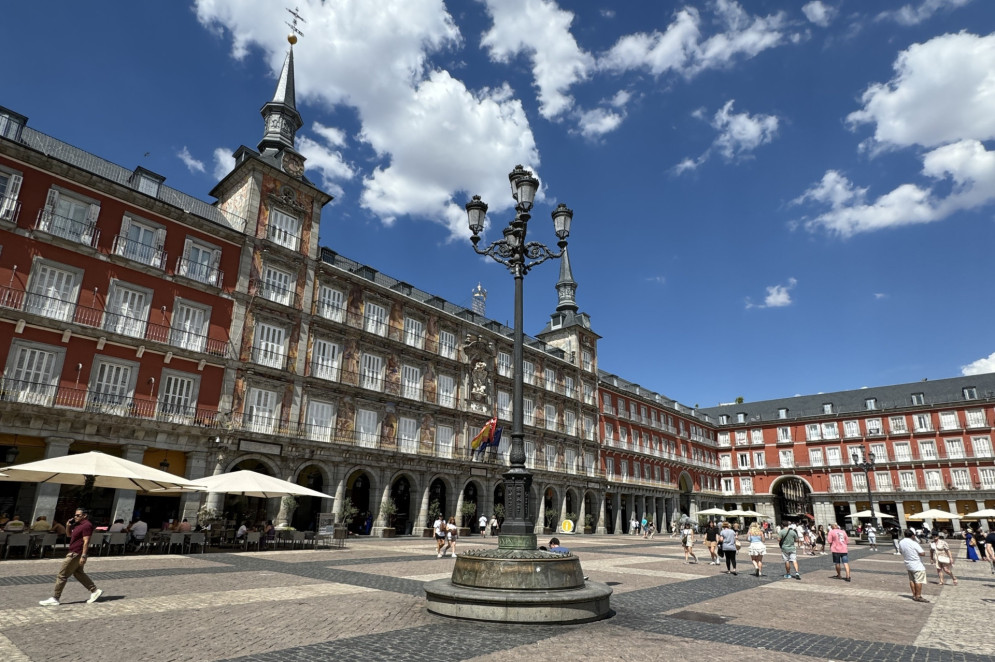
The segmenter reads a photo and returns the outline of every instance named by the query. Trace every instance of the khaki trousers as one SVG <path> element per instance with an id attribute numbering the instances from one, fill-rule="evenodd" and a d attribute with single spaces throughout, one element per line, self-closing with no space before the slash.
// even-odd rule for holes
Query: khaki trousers
<path id="1" fill-rule="evenodd" d="M 65 559 L 57 574 L 53 596 L 56 600 L 60 599 L 61 595 L 70 576 L 74 577 L 78 581 L 92 593 L 97 587 L 80 566 L 81 556 L 72 552 Z"/>

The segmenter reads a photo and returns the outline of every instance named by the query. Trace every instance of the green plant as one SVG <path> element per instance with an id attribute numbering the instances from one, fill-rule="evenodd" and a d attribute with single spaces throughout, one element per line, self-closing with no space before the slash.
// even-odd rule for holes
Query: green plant
<path id="1" fill-rule="evenodd" d="M 576 523 L 578 518 L 577 514 L 572 512 L 569 512 L 565 514 L 565 519 L 570 520 Z"/>
<path id="2" fill-rule="evenodd" d="M 349 523 L 355 518 L 359 511 L 358 510 L 350 499 L 346 498 L 342 504 L 340 515 L 339 523 Z"/>
<path id="3" fill-rule="evenodd" d="M 499 523 L 503 523 L 505 516 L 505 508 L 503 503 L 496 503 L 493 508 L 493 514 L 496 519 L 498 519 Z"/>
<path id="4" fill-rule="evenodd" d="M 592 527 L 593 525 L 593 516 L 590 514 L 586 514 L 584 520 L 584 526 L 587 527 Z"/>
<path id="5" fill-rule="evenodd" d="M 545 513 L 545 520 L 547 528 L 555 528 L 558 521 L 558 515 L 555 511 L 547 510 Z"/>
<path id="6" fill-rule="evenodd" d="M 197 522 L 202 525 L 208 524 L 217 520 L 220 519 L 220 513 L 215 509 L 203 504 L 197 512 Z"/>
<path id="7" fill-rule="evenodd" d="M 438 500 L 432 500 L 430 503 L 428 513 L 429 517 L 426 526 L 431 527 L 439 516 L 442 515 L 442 510 L 440 504 Z"/>
<path id="8" fill-rule="evenodd" d="M 397 512 L 397 507 L 393 498 L 389 497 L 381 503 L 380 513 L 389 528 L 393 526 L 394 518 Z"/>
<path id="9" fill-rule="evenodd" d="M 476 503 L 468 501 L 466 501 L 462 504 L 460 513 L 463 521 L 463 525 L 465 526 L 468 519 L 472 519 L 476 512 L 477 508 Z"/>

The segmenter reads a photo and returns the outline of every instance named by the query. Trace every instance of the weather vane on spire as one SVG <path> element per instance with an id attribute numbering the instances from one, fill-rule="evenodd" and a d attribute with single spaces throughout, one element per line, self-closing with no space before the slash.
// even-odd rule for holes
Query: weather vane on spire
<path id="1" fill-rule="evenodd" d="M 294 9 L 286 8 L 286 10 L 294 17 L 292 22 L 284 22 L 291 28 L 292 32 L 288 37 L 288 42 L 293 46 L 298 40 L 297 35 L 304 36 L 302 31 L 297 26 L 298 20 L 302 23 L 306 23 L 306 21 L 299 13 L 299 8 L 295 7 Z"/>

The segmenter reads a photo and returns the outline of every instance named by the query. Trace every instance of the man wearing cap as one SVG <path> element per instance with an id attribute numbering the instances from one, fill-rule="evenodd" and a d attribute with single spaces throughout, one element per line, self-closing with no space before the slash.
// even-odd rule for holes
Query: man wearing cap
<path id="1" fill-rule="evenodd" d="M 68 524 L 71 531 L 68 553 L 58 572 L 52 597 L 38 603 L 43 606 L 60 606 L 60 598 L 64 588 L 70 576 L 74 577 L 90 591 L 90 596 L 86 603 L 92 603 L 97 601 L 103 593 L 86 574 L 83 569 L 86 562 L 90 539 L 94 529 L 93 524 L 89 521 L 87 509 L 78 508 L 73 518 Z"/>

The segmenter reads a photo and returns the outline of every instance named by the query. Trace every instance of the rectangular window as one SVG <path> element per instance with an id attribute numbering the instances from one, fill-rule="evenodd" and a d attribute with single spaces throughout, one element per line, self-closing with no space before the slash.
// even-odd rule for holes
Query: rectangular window
<path id="1" fill-rule="evenodd" d="M 196 414 L 196 401 L 199 382 L 199 377 L 182 373 L 173 373 L 164 371 L 157 404 L 157 417 L 176 423 L 190 424 L 194 419 Z"/>
<path id="2" fill-rule="evenodd" d="M 785 468 L 789 468 L 794 466 L 794 462 L 793 451 L 789 449 L 783 449 L 779 451 L 779 458 L 780 466 Z"/>
<path id="3" fill-rule="evenodd" d="M 614 433 L 614 426 L 610 423 L 605 423 L 605 437 L 609 443 L 613 442 L 615 438 Z"/>
<path id="4" fill-rule="evenodd" d="M 722 480 L 723 492 L 727 494 L 731 494 L 734 493 L 734 482 L 732 478 L 723 478 Z"/>
<path id="5" fill-rule="evenodd" d="M 584 452 L 584 466 L 587 477 L 588 476 L 594 477 L 595 473 L 595 459 L 594 453 L 590 452 Z"/>
<path id="6" fill-rule="evenodd" d="M 37 230 L 75 242 L 90 246 L 94 245 L 98 236 L 96 224 L 99 215 L 100 205 L 93 201 L 75 197 L 65 192 L 53 188 L 49 190 L 45 205 L 36 226 Z"/>
<path id="7" fill-rule="evenodd" d="M 557 470 L 557 455 L 555 446 L 552 444 L 546 444 L 544 447 L 545 465 L 548 470 Z"/>
<path id="8" fill-rule="evenodd" d="M 855 472 L 851 476 L 851 483 L 855 491 L 866 491 L 867 488 L 866 483 L 866 478 L 864 474 Z"/>
<path id="9" fill-rule="evenodd" d="M 620 426 L 619 431 L 619 439 L 623 444 L 627 443 L 628 439 L 628 428 L 624 427 L 625 426 Z"/>
<path id="10" fill-rule="evenodd" d="M 545 404 L 544 408 L 545 426 L 547 430 L 556 430 L 556 406 L 552 404 Z"/>
<path id="11" fill-rule="evenodd" d="M 911 397 L 911 401 L 912 405 L 917 406 L 921 406 L 925 404 L 924 393 L 914 393 Z"/>
<path id="12" fill-rule="evenodd" d="M 260 295 L 266 299 L 284 305 L 289 306 L 293 304 L 293 298 L 294 276 L 289 272 L 267 265 L 263 269 L 263 273 L 262 284 L 260 290 Z"/>
<path id="13" fill-rule="evenodd" d="M 94 371 L 88 401 L 88 408 L 116 415 L 126 415 L 130 413 L 129 405 L 134 392 L 134 385 L 137 375 L 136 364 L 98 358 L 95 363 Z"/>
<path id="14" fill-rule="evenodd" d="M 166 235 L 166 229 L 132 217 L 126 214 L 123 218 L 120 233 L 114 240 L 113 250 L 115 254 L 151 267 L 159 269 L 165 268 L 165 257 L 164 246 Z"/>
<path id="15" fill-rule="evenodd" d="M 763 429 L 753 429 L 750 431 L 751 435 L 751 440 L 754 445 L 763 445 Z"/>
<path id="16" fill-rule="evenodd" d="M 963 389 L 963 396 L 965 400 L 974 400 L 978 399 L 976 387 L 967 387 Z"/>
<path id="17" fill-rule="evenodd" d="M 737 454 L 737 463 L 738 468 L 742 469 L 750 467 L 750 460 L 749 453 L 742 452 Z"/>
<path id="18" fill-rule="evenodd" d="M 277 209 L 270 209 L 269 220 L 267 231 L 267 238 L 277 244 L 292 250 L 297 250 L 299 243 L 299 237 L 300 223 L 297 218 Z"/>
<path id="19" fill-rule="evenodd" d="M 418 452 L 418 448 L 419 432 L 417 419 L 410 417 L 402 417 L 399 418 L 398 427 L 398 442 L 399 450 L 404 453 L 415 454 Z"/>
<path id="20" fill-rule="evenodd" d="M 73 321 L 76 303 L 82 273 L 77 270 L 36 260 L 30 275 L 25 307 L 25 312 L 31 313 L 62 321 Z"/>
<path id="21" fill-rule="evenodd" d="M 19 193 L 23 179 L 22 175 L 4 171 L 0 171 L 0 220 L 11 222 L 16 222 L 20 206 L 18 202 Z M 0 114 L 0 126 L 2 126 L 4 116 Z"/>
<path id="22" fill-rule="evenodd" d="M 175 300 L 170 327 L 170 343 L 180 348 L 197 352 L 203 352 L 206 346 L 210 309 L 205 307 L 180 300 Z"/>
<path id="23" fill-rule="evenodd" d="M 740 480 L 740 484 L 741 494 L 753 494 L 753 481 L 752 477 L 746 476 L 741 476 L 739 480 Z"/>
<path id="24" fill-rule="evenodd" d="M 971 437 L 972 448 L 975 458 L 992 457 L 992 446 L 990 438 L 986 436 Z"/>
<path id="25" fill-rule="evenodd" d="M 594 386 L 587 382 L 582 382 L 583 399 L 586 404 L 594 404 Z"/>
<path id="26" fill-rule="evenodd" d="M 788 415 L 788 409 L 786 408 L 779 408 L 778 411 L 778 415 L 777 413 L 778 419 L 782 420 L 787 419 Z"/>
<path id="27" fill-rule="evenodd" d="M 277 368 L 283 368 L 286 354 L 286 330 L 281 327 L 265 323 L 257 322 L 255 326 L 255 335 L 253 341 L 253 360 L 260 365 Z"/>
<path id="28" fill-rule="evenodd" d="M 574 436 L 576 435 L 576 414 L 573 410 L 567 409 L 564 412 L 564 418 L 565 432 L 567 435 Z"/>
<path id="29" fill-rule="evenodd" d="M 311 400 L 308 404 L 305 424 L 308 438 L 313 440 L 326 442 L 331 441 L 336 419 L 336 407 L 334 403 L 315 400 Z"/>
<path id="30" fill-rule="evenodd" d="M 893 443 L 893 448 L 896 461 L 911 461 L 912 458 L 910 446 L 908 442 Z"/>
<path id="31" fill-rule="evenodd" d="M 424 325 L 422 321 L 414 318 L 406 317 L 404 320 L 404 341 L 407 345 L 421 349 L 424 349 Z"/>
<path id="32" fill-rule="evenodd" d="M 344 321 L 344 314 L 345 310 L 344 301 L 344 295 L 342 291 L 322 284 L 319 289 L 317 308 L 317 314 L 329 320 L 340 323 Z"/>
<path id="33" fill-rule="evenodd" d="M 969 470 L 965 468 L 956 468 L 951 470 L 951 475 L 953 486 L 957 489 L 962 490 L 971 489 L 971 484 Z"/>
<path id="34" fill-rule="evenodd" d="M 376 448 L 378 444 L 379 429 L 377 411 L 364 408 L 357 408 L 355 418 L 356 422 L 355 424 L 356 442 L 358 446 L 368 448 Z"/>
<path id="35" fill-rule="evenodd" d="M 222 273 L 219 268 L 221 256 L 221 249 L 217 247 L 188 237 L 185 242 L 184 252 L 177 265 L 176 274 L 190 279 L 217 287 L 221 287 L 222 279 Z"/>
<path id="36" fill-rule="evenodd" d="M 855 420 L 849 420 L 843 422 L 844 437 L 851 438 L 860 437 L 860 429 L 859 422 Z"/>
<path id="37" fill-rule="evenodd" d="M 995 488 L 995 468 L 990 468 L 980 467 L 978 470 L 981 484 L 984 489 L 990 489 Z"/>
<path id="38" fill-rule="evenodd" d="M 565 376 L 565 380 L 564 391 L 566 396 L 571 398 L 575 397 L 575 381 L 573 377 L 569 376 Z"/>
<path id="39" fill-rule="evenodd" d="M 878 471 L 874 473 L 874 478 L 877 491 L 889 491 L 893 490 L 891 473 L 887 471 Z"/>
<path id="40" fill-rule="evenodd" d="M 939 470 L 926 470 L 924 473 L 927 490 L 938 491 L 943 489 L 942 475 Z"/>
<path id="41" fill-rule="evenodd" d="M 615 473 L 615 467 L 614 458 L 608 457 L 606 460 L 606 473 L 609 478 L 614 477 Z"/>
<path id="42" fill-rule="evenodd" d="M 868 436 L 876 436 L 881 435 L 883 430 L 882 423 L 880 418 L 870 418 L 864 421 Z"/>
<path id="43" fill-rule="evenodd" d="M 829 466 L 839 466 L 842 464 L 841 451 L 839 447 L 830 447 L 825 449 L 826 451 L 827 462 Z"/>
<path id="44" fill-rule="evenodd" d="M 556 374 L 555 369 L 551 368 L 544 368 L 544 376 L 545 388 L 551 391 L 555 391 L 556 387 Z"/>
<path id="45" fill-rule="evenodd" d="M 888 458 L 885 444 L 881 443 L 870 444 L 870 452 L 874 457 L 876 462 L 884 462 L 888 461 Z"/>
<path id="46" fill-rule="evenodd" d="M 889 418 L 889 428 L 893 434 L 903 434 L 908 432 L 905 416 L 893 416 Z"/>
<path id="47" fill-rule="evenodd" d="M 735 433 L 735 442 L 737 446 L 747 444 L 747 432 L 744 430 L 736 430 Z"/>
<path id="48" fill-rule="evenodd" d="M 386 307 L 367 301 L 364 308 L 364 329 L 366 332 L 381 336 L 386 336 L 387 320 Z"/>
<path id="49" fill-rule="evenodd" d="M 511 355 L 506 352 L 498 352 L 498 375 L 505 377 L 512 377 Z"/>
<path id="50" fill-rule="evenodd" d="M 823 413 L 826 414 L 832 414 L 833 412 L 833 404 L 831 403 L 825 403 L 822 405 Z"/>
<path id="51" fill-rule="evenodd" d="M 323 380 L 338 381 L 340 376 L 341 348 L 339 344 L 324 339 L 315 339 L 312 352 L 312 376 Z"/>
<path id="52" fill-rule="evenodd" d="M 593 417 L 586 414 L 583 418 L 583 438 L 587 440 L 593 440 L 594 438 L 595 423 Z"/>
<path id="53" fill-rule="evenodd" d="M 963 439 L 946 439 L 944 442 L 947 454 L 947 458 L 952 459 L 961 459 L 965 457 Z"/>
<path id="54" fill-rule="evenodd" d="M 721 454 L 720 457 L 720 469 L 727 470 L 732 469 L 731 459 L 731 455 L 727 454 Z"/>
<path id="55" fill-rule="evenodd" d="M 523 363 L 523 377 L 524 383 L 530 385 L 534 384 L 535 371 L 535 367 L 532 361 L 525 360 Z"/>
<path id="56" fill-rule="evenodd" d="M 811 441 L 822 440 L 821 427 L 818 423 L 806 424 L 806 440 Z"/>
<path id="57" fill-rule="evenodd" d="M 937 455 L 936 451 L 935 442 L 931 440 L 927 441 L 919 441 L 918 446 L 919 444 L 920 459 L 925 460 L 933 460 L 937 459 Z"/>
<path id="58" fill-rule="evenodd" d="M 498 410 L 497 414 L 500 419 L 510 421 L 512 416 L 511 395 L 509 392 L 498 390 L 497 397 Z"/>
<path id="59" fill-rule="evenodd" d="M 415 400 L 422 400 L 422 370 L 417 367 L 409 365 L 402 365 L 402 378 L 401 391 L 402 397 Z"/>
<path id="60" fill-rule="evenodd" d="M 144 338 L 149 312 L 149 305 L 151 297 L 151 290 L 114 280 L 111 284 L 106 303 L 102 329 L 108 331 L 137 338 Z"/>
<path id="61" fill-rule="evenodd" d="M 985 427 L 986 425 L 984 410 L 980 409 L 973 410 L 967 410 L 966 412 L 967 427 L 972 428 L 981 427 Z"/>
<path id="62" fill-rule="evenodd" d="M 853 464 L 857 464 L 863 462 L 867 459 L 864 454 L 864 448 L 861 446 L 848 446 L 846 452 L 848 460 Z"/>
<path id="63" fill-rule="evenodd" d="M 760 469 L 765 468 L 765 452 L 759 451 L 754 453 L 754 467 Z"/>
<path id="64" fill-rule="evenodd" d="M 907 491 L 914 491 L 918 489 L 918 484 L 915 472 L 913 471 L 901 471 L 899 474 L 900 485 L 902 490 Z"/>
<path id="65" fill-rule="evenodd" d="M 58 387 L 58 376 L 65 350 L 58 348 L 41 345 L 26 344 L 21 341 L 14 341 L 6 367 L 6 373 L 0 399 L 45 406 L 51 406 Z"/>
<path id="66" fill-rule="evenodd" d="M 959 429 L 959 420 L 956 412 L 940 412 L 940 426 L 941 430 Z"/>
<path id="67" fill-rule="evenodd" d="M 441 329 L 439 339 L 439 351 L 440 355 L 446 358 L 453 359 L 457 359 L 457 341 L 455 333 Z"/>
<path id="68" fill-rule="evenodd" d="M 530 398 L 524 398 L 523 403 L 523 414 L 524 424 L 529 425 L 534 425 L 534 418 L 535 402 Z"/>
<path id="69" fill-rule="evenodd" d="M 438 405 L 445 407 L 452 408 L 456 406 L 456 384 L 454 376 L 443 374 L 438 375 Z"/>
<path id="70" fill-rule="evenodd" d="M 581 353 L 581 361 L 583 370 L 588 371 L 593 371 L 593 355 L 590 350 L 584 349 Z"/>
<path id="71" fill-rule="evenodd" d="M 877 409 L 877 402 L 876 398 L 866 398 L 865 401 L 865 410 L 873 410 Z"/>
<path id="72" fill-rule="evenodd" d="M 830 491 L 839 493 L 846 492 L 846 485 L 845 476 L 842 474 L 830 474 Z"/>
<path id="73" fill-rule="evenodd" d="M 836 422 L 828 422 L 822 424 L 822 433 L 824 439 L 838 439 L 839 435 L 838 426 Z"/>
<path id="74" fill-rule="evenodd" d="M 822 449 L 816 448 L 810 448 L 809 451 L 809 461 L 812 466 L 823 466 L 823 453 Z"/>
<path id="75" fill-rule="evenodd" d="M 371 390 L 381 391 L 383 386 L 383 362 L 382 358 L 376 355 L 365 353 L 361 353 L 360 378 L 360 387 Z"/>
<path id="76" fill-rule="evenodd" d="M 275 391 L 259 388 L 250 388 L 247 393 L 245 409 L 245 423 L 248 431 L 267 434 L 272 433 L 277 429 L 278 415 L 277 395 Z"/>
<path id="77" fill-rule="evenodd" d="M 932 431 L 933 427 L 931 415 L 927 414 L 917 414 L 913 416 L 916 432 Z"/>
<path id="78" fill-rule="evenodd" d="M 438 457 L 447 458 L 452 457 L 454 434 L 453 427 L 446 425 L 438 425 L 436 437 L 436 452 Z"/>
<path id="79" fill-rule="evenodd" d="M 730 435 L 728 431 L 718 432 L 717 441 L 718 446 L 724 446 L 728 447 L 730 444 Z"/>

